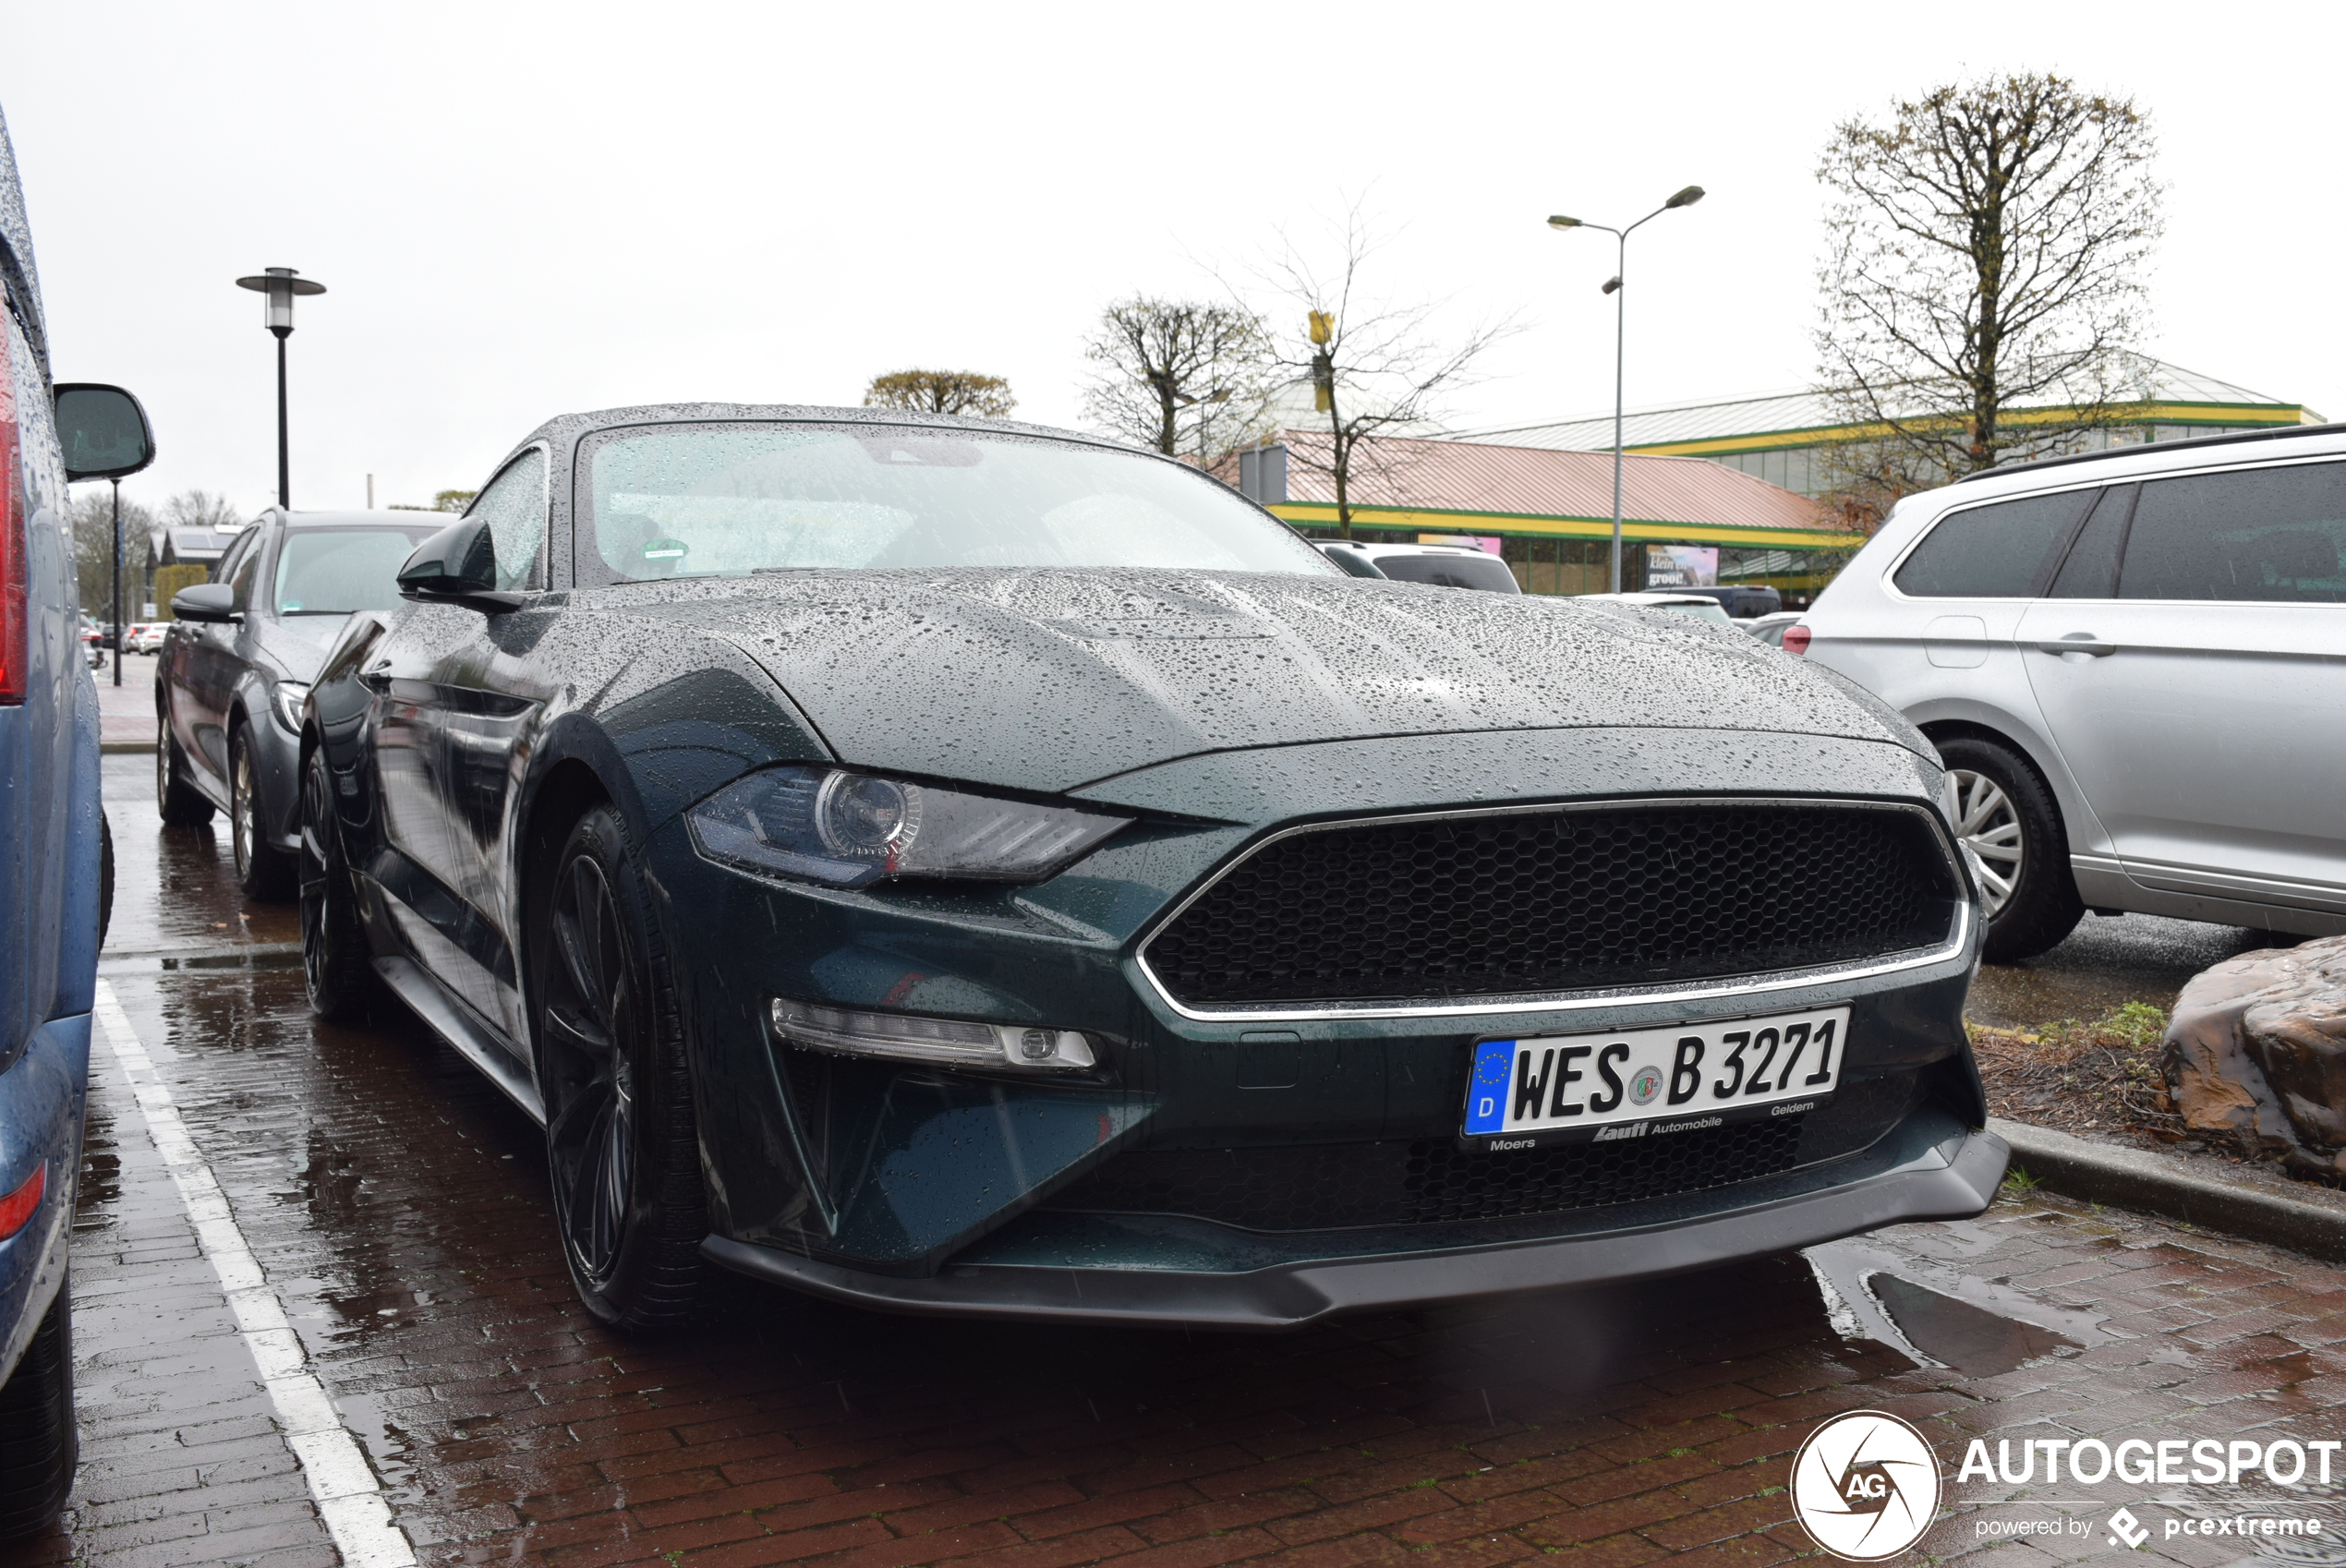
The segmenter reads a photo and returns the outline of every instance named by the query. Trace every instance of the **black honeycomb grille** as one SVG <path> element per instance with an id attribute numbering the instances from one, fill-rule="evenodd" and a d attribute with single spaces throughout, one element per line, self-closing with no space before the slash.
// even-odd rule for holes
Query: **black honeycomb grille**
<path id="1" fill-rule="evenodd" d="M 1641 806 L 1365 825 L 1288 836 L 1241 862 L 1150 941 L 1145 958 L 1166 990 L 1187 1005 L 1418 998 L 1578 989 L 1727 976 L 1839 962 L 1934 945 L 1948 936 L 1956 888 L 1948 859 L 1924 817 L 1903 810 L 1741 804 Z"/>
<path id="2" fill-rule="evenodd" d="M 1794 1117 L 1607 1143 L 1584 1143 L 1493 1154 L 1466 1152 L 1450 1140 L 1426 1140 L 1349 1145 L 1138 1152 L 1119 1156 L 1047 1205 L 1059 1210 L 1180 1214 L 1253 1230 L 1276 1232 L 1462 1222 L 1555 1213 L 1712 1188 L 1790 1169 L 1796 1164 L 1803 1118 Z"/>

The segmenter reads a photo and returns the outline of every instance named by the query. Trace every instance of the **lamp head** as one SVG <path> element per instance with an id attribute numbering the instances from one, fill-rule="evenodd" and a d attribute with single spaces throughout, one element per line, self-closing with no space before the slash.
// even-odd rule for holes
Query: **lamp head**
<path id="1" fill-rule="evenodd" d="M 1553 215 L 1547 219 L 1548 225 L 1558 230 L 1566 230 L 1582 226 L 1582 221 L 1573 217 L 1562 215 Z"/>
<path id="2" fill-rule="evenodd" d="M 1622 287 L 1622 279 L 1618 276 L 1614 276 L 1604 283 L 1602 286 L 1602 293 L 1608 296 L 1614 294 Z"/>
<path id="3" fill-rule="evenodd" d="M 1706 194 L 1702 187 L 1691 185 L 1681 189 L 1669 198 L 1664 205 L 1664 210 L 1673 210 L 1693 205 L 1700 200 Z"/>
<path id="4" fill-rule="evenodd" d="M 265 294 L 265 323 L 271 332 L 280 337 L 289 335 L 293 329 L 293 299 L 298 296 L 314 296 L 326 292 L 324 284 L 298 278 L 296 269 L 272 267 L 264 270 L 263 274 L 240 278 L 236 282 L 238 286 Z"/>

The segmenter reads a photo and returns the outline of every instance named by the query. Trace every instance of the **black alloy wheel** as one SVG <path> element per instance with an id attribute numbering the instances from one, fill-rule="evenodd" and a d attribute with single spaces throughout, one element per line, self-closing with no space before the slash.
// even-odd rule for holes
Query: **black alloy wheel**
<path id="1" fill-rule="evenodd" d="M 345 861 L 333 816 L 334 804 L 329 767 L 322 751 L 313 747 L 304 764 L 300 825 L 299 890 L 303 959 L 306 985 L 311 1007 L 320 1017 L 333 1022 L 356 1022 L 369 1016 L 381 991 L 357 905 L 357 889 Z"/>
<path id="2" fill-rule="evenodd" d="M 164 825 L 175 826 L 200 826 L 211 821 L 215 807 L 187 781 L 185 759 L 173 735 L 168 709 L 158 702 L 158 742 L 156 751 L 156 778 L 158 812 Z"/>
<path id="3" fill-rule="evenodd" d="M 294 858 L 270 845 L 245 729 L 241 724 L 230 732 L 230 820 L 236 875 L 239 887 L 253 900 L 265 902 L 283 901 L 295 892 L 296 880 Z"/>
<path id="4" fill-rule="evenodd" d="M 2038 956 L 2063 941 L 2086 911 L 2071 869 L 2065 829 L 2050 790 L 2028 762 L 2000 742 L 1962 735 L 1937 743 L 1946 774 L 1946 809 L 1982 890 L 1986 928 L 1981 955 L 1988 962 L 2011 963 Z"/>
<path id="5" fill-rule="evenodd" d="M 78 1438 L 74 1416 L 70 1322 L 70 1288 L 67 1281 L 60 1288 L 6 1383 L 0 1386 L 0 1542 L 24 1539 L 54 1528 L 67 1500 L 78 1460 Z"/>
<path id="6" fill-rule="evenodd" d="M 707 1233 L 707 1209 L 681 1027 L 663 947 L 620 818 L 606 805 L 580 817 L 553 858 L 550 880 L 534 901 L 532 974 L 536 983 L 536 1037 L 555 1210 L 568 1267 L 583 1302 L 599 1320 L 612 1327 L 644 1332 L 687 1322 L 707 1275 L 697 1248 Z"/>

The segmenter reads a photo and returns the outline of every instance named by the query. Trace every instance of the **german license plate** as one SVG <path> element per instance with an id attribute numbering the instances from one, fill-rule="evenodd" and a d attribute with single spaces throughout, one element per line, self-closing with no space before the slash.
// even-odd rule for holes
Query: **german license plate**
<path id="1" fill-rule="evenodd" d="M 1827 1103 L 1837 1085 L 1845 1055 L 1848 1007 L 1726 1021 L 1709 1021 L 1618 1032 L 1487 1040 L 1477 1043 L 1465 1109 L 1463 1138 L 1472 1146 L 1494 1152 L 1560 1141 L 1609 1141 L 1693 1131 L 1742 1120 L 1804 1114 Z"/>

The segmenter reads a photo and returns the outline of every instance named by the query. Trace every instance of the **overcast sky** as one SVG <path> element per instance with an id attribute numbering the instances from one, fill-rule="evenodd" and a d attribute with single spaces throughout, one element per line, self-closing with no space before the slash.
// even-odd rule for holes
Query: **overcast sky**
<path id="1" fill-rule="evenodd" d="M 1820 194 L 1813 171 L 1831 126 L 1947 79 L 1992 70 L 2053 70 L 2139 100 L 2159 132 L 2170 233 L 2152 280 L 2160 357 L 2346 418 L 2346 331 L 2339 287 L 2346 214 L 2330 180 L 2346 28 L 2326 6 L 2001 8 L 1982 27 L 1966 11 L 1877 6 L 1300 5 L 518 5 L 6 4 L 0 92 L 27 187 L 60 378 L 120 381 L 144 397 L 163 457 L 127 489 L 147 500 L 201 486 L 254 510 L 274 499 L 272 367 L 259 299 L 232 282 L 266 265 L 295 265 L 331 291 L 301 304 L 293 349 L 295 503 L 358 506 L 370 471 L 384 502 L 473 486 L 536 423 L 562 411 L 675 399 L 854 404 L 873 373 L 918 364 L 1007 375 L 1027 419 L 1080 422 L 1081 339 L 1106 300 L 1135 290 L 1213 295 L 1286 230 L 1306 247 L 1356 198 L 1396 233 L 1373 278 L 1391 298 L 1445 298 L 1456 322 L 1516 315 L 1524 326 L 1451 409 L 1461 426 L 1512 424 L 1611 406 L 1610 238 L 1547 230 L 1548 212 L 1626 222 L 1690 181 L 1711 194 L 1632 241 L 1627 388 L 1632 407 L 1795 388 L 1809 380 Z"/>

